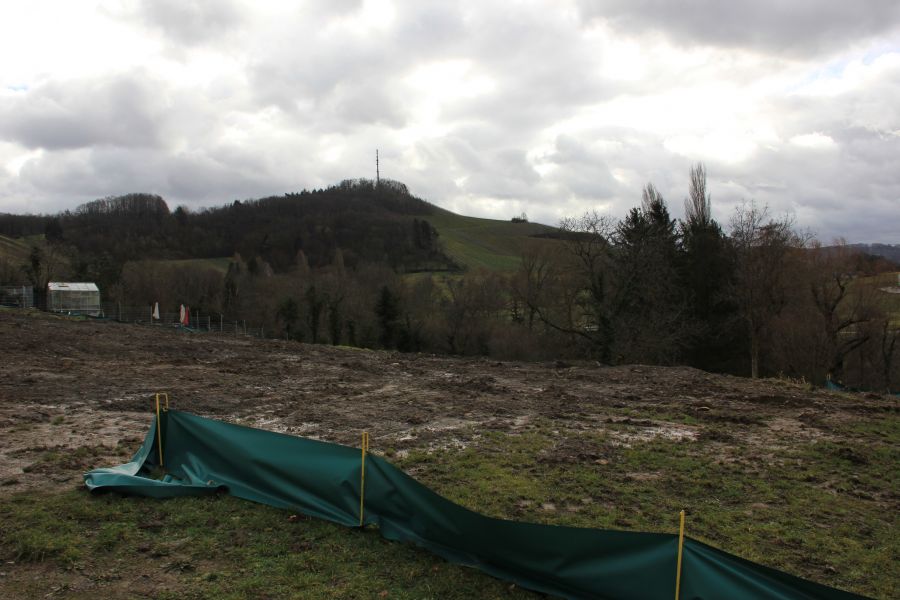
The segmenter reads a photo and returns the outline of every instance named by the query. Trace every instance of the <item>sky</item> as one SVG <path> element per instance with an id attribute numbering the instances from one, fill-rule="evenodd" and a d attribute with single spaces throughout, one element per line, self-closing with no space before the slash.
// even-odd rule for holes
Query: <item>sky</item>
<path id="1" fill-rule="evenodd" d="M 506 219 L 525 213 L 530 220 L 549 224 L 593 210 L 619 218 L 640 201 L 642 187 L 652 181 L 680 218 L 692 164 L 705 164 L 714 215 L 726 229 L 736 207 L 751 200 L 829 243 L 840 236 L 850 242 L 900 243 L 900 1 L 883 0 L 600 0 L 492 1 L 311 0 L 304 2 L 217 0 L 4 0 L 0 5 L 0 212 L 52 213 L 98 198 L 145 191 L 192 209 L 335 184 L 346 178 L 375 177 L 375 149 L 380 151 L 381 176 L 405 182 L 412 193 L 445 208 L 468 215 Z"/>

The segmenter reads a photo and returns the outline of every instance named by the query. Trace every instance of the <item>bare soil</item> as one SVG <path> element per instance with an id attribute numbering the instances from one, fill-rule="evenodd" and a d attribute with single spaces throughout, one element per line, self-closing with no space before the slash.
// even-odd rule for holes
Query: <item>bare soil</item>
<path id="1" fill-rule="evenodd" d="M 370 431 L 372 448 L 402 455 L 411 448 L 430 449 L 465 446 L 483 430 L 526 431 L 537 421 L 550 422 L 562 431 L 607 430 L 613 443 L 627 446 L 660 437 L 687 440 L 703 438 L 721 441 L 725 460 L 729 440 L 741 439 L 742 460 L 766 460 L 774 450 L 810 438 L 835 439 L 835 424 L 879 413 L 897 412 L 897 399 L 873 394 L 838 394 L 783 380 L 756 380 L 713 374 L 686 367 L 624 366 L 610 367 L 591 362 L 525 363 L 377 351 L 228 336 L 191 333 L 168 328 L 58 318 L 34 312 L 0 310 L 0 495 L 38 486 L 72 487 L 90 467 L 120 463 L 138 447 L 152 415 L 154 392 L 168 391 L 174 408 L 272 430 L 356 445 L 362 431 Z M 559 444 L 554 461 L 603 460 L 584 456 L 578 444 Z M 63 460 L 41 461 L 48 451 L 82 450 Z"/>
<path id="2" fill-rule="evenodd" d="M 655 440 L 700 442 L 713 460 L 758 474 L 787 468 L 784 449 L 817 440 L 837 443 L 842 460 L 866 464 L 863 444 L 875 434 L 852 432 L 857 423 L 896 419 L 898 399 L 874 394 L 846 394 L 813 389 L 805 383 L 774 379 L 754 380 L 707 373 L 692 368 L 633 365 L 610 367 L 587 361 L 528 363 L 365 350 L 273 340 L 185 332 L 176 329 L 54 317 L 38 312 L 0 310 L 0 506 L 21 491 L 57 492 L 80 487 L 84 471 L 125 462 L 141 443 L 152 417 L 154 393 L 168 391 L 174 408 L 252 426 L 357 446 L 362 431 L 370 432 L 372 449 L 401 459 L 410 452 L 475 446 L 488 430 L 514 435 L 550 428 L 557 441 L 537 459 L 534 469 L 563 465 L 609 464 L 616 452 Z M 0 565 L 0 597 L 17 590 L 20 597 L 87 597 L 103 588 L 105 597 L 157 596 L 168 590 L 179 594 L 198 585 L 167 571 L 150 576 L 120 559 L 112 565 L 98 562 L 88 580 L 82 570 L 61 570 L 55 563 L 10 561 Z M 895 484 L 874 487 L 851 481 L 821 481 L 822 494 L 848 493 L 872 503 L 881 514 L 898 514 L 900 492 Z M 662 475 L 657 470 L 636 468 L 623 475 L 627 482 L 655 483 Z M 542 512 L 577 511 L 580 507 L 523 499 L 523 510 L 539 504 Z M 831 565 L 803 569 L 822 582 L 837 576 Z M 583 444 L 587 434 L 602 433 L 605 446 Z M 765 512 L 767 506 L 748 502 L 746 510 Z"/>

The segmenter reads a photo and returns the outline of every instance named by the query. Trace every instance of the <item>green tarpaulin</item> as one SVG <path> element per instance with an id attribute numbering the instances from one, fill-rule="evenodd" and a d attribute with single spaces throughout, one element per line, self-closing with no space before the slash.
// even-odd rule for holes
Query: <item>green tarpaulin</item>
<path id="1" fill-rule="evenodd" d="M 678 546 L 677 535 L 565 527 L 509 521 L 482 516 L 441 497 L 380 457 L 367 455 L 365 466 L 365 524 L 377 526 L 384 538 L 412 542 L 452 562 L 473 567 L 526 588 L 568 598 L 651 599 L 670 600 L 674 597 Z M 156 419 L 132 462 L 117 467 L 97 469 L 85 474 L 85 483 L 90 490 L 109 490 L 157 498 L 214 493 L 222 489 L 235 496 L 325 519 L 347 526 L 359 526 L 361 454 L 359 449 L 240 426 L 173 410 L 161 412 L 162 451 L 167 475 L 159 481 L 149 476 L 159 468 Z M 685 599 L 848 599 L 860 597 L 817 584 L 733 556 L 687 537 L 684 544 L 680 598 Z"/>

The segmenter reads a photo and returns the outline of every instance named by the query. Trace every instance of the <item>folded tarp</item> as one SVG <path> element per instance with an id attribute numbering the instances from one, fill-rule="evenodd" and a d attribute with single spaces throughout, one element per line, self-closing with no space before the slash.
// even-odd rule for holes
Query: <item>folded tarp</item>
<path id="1" fill-rule="evenodd" d="M 380 457 L 368 455 L 365 463 L 364 524 L 377 526 L 384 538 L 414 543 L 454 563 L 470 566 L 530 589 L 568 598 L 649 599 L 671 600 L 675 590 L 678 542 L 676 535 L 553 526 L 495 519 L 470 511 L 436 494 Z M 161 472 L 156 418 L 133 461 L 118 467 L 93 470 L 84 476 L 87 488 L 160 498 L 226 492 L 234 496 L 351 526 L 360 526 L 361 454 L 359 449 L 221 422 L 178 411 L 162 411 L 160 421 L 165 477 L 155 480 L 151 474 Z M 811 582 L 747 561 L 686 537 L 684 542 L 680 599 L 848 599 L 861 597 Z"/>

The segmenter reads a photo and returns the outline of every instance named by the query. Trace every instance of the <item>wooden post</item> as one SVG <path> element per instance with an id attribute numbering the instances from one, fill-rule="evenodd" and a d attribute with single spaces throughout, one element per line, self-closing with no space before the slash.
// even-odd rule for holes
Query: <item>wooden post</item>
<path id="1" fill-rule="evenodd" d="M 684 540 L 685 510 L 680 510 L 680 526 L 678 546 L 677 566 L 676 577 L 675 600 L 679 600 L 680 596 L 680 585 L 682 566 L 683 548 Z"/>
<path id="2" fill-rule="evenodd" d="M 369 436 L 368 432 L 362 432 L 361 453 L 361 473 L 360 496 L 360 509 L 359 513 L 360 517 L 360 527 L 364 527 L 364 502 L 365 480 L 365 460 L 369 445 Z"/>

